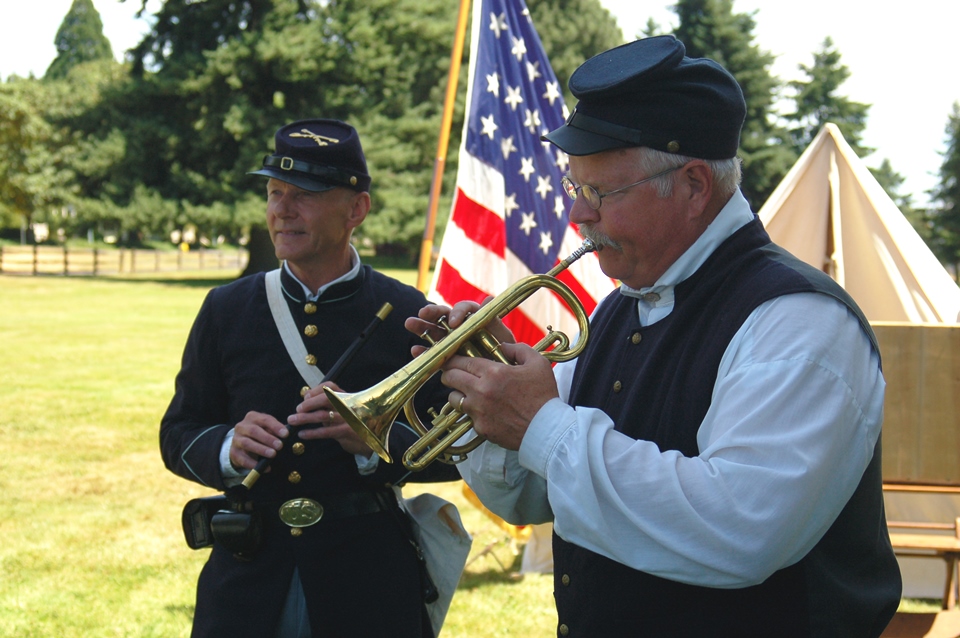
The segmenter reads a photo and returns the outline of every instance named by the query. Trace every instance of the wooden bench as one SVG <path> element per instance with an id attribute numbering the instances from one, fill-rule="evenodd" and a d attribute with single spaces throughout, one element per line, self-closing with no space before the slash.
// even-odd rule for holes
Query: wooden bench
<path id="1" fill-rule="evenodd" d="M 945 561 L 945 575 L 941 608 L 940 613 L 906 613 L 898 612 L 882 634 L 882 638 L 957 638 L 960 634 L 960 609 L 958 605 L 958 587 L 960 583 L 960 515 L 951 523 L 942 522 L 888 520 L 887 524 L 892 547 L 897 555 L 903 557 L 931 558 Z M 884 484 L 884 491 L 926 494 L 960 494 L 960 487 L 948 486 L 904 484 Z"/>
<path id="2" fill-rule="evenodd" d="M 944 561 L 946 570 L 942 608 L 945 610 L 957 607 L 960 576 L 958 569 L 960 562 L 960 516 L 956 516 L 952 522 L 907 521 L 887 520 L 891 543 L 896 554 L 900 556 L 940 559 Z M 884 492 L 899 492 L 929 494 L 960 494 L 960 486 L 946 486 L 886 483 L 884 487 Z"/>
<path id="3" fill-rule="evenodd" d="M 888 528 L 895 529 L 927 530 L 947 533 L 943 534 L 890 532 L 890 540 L 896 554 L 903 556 L 936 558 L 944 561 L 946 569 L 942 608 L 946 610 L 957 607 L 958 565 L 960 558 L 960 516 L 953 525 L 947 524 L 888 521 Z"/>

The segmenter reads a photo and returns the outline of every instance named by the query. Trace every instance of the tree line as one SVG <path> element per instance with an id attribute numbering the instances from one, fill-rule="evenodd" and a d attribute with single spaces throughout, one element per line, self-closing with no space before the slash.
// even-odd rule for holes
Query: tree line
<path id="1" fill-rule="evenodd" d="M 152 29 L 118 64 L 91 0 L 74 0 L 56 35 L 57 56 L 41 79 L 12 77 L 0 84 L 0 230 L 7 236 L 40 221 L 52 229 L 50 241 L 110 235 L 133 247 L 150 239 L 189 238 L 208 243 L 251 241 L 251 268 L 259 268 L 258 253 L 272 259 L 264 229 L 263 183 L 246 175 L 272 147 L 274 131 L 296 118 L 329 117 L 350 121 L 360 132 L 373 179 L 373 212 L 355 236 L 364 245 L 415 262 L 423 230 L 458 7 L 452 0 L 166 0 L 152 17 Z M 735 11 L 733 0 L 681 0 L 671 7 L 677 18 L 676 34 L 692 57 L 711 57 L 729 69 L 740 83 L 747 101 L 747 120 L 741 137 L 745 195 L 757 211 L 825 122 L 835 122 L 858 155 L 873 152 L 860 143 L 871 105 L 851 101 L 840 92 L 849 72 L 829 37 L 801 68 L 806 79 L 785 83 L 771 73 L 773 56 L 756 45 L 754 14 Z M 954 105 L 946 123 L 944 163 L 928 209 L 915 209 L 910 195 L 899 192 L 904 181 L 887 159 L 872 172 L 944 263 L 960 263 L 960 105 Z M 613 17 L 595 0 L 527 0 L 531 15 L 562 87 L 580 62 L 625 40 Z M 466 82 L 461 79 L 439 211 L 449 209 L 464 113 Z M 650 20 L 640 37 L 666 32 Z M 778 98 L 791 107 L 788 112 L 777 111 Z M 466 46 L 462 75 L 469 63 Z"/>

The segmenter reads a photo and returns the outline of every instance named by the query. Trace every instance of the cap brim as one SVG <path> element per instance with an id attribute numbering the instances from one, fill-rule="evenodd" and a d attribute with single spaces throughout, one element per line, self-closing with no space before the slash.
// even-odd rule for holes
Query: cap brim
<path id="1" fill-rule="evenodd" d="M 584 156 L 618 148 L 626 148 L 632 146 L 630 143 L 564 124 L 555 130 L 543 135 L 540 139 L 548 141 L 556 146 L 569 155 L 574 156 Z"/>
<path id="2" fill-rule="evenodd" d="M 339 185 L 324 183 L 303 174 L 271 168 L 263 168 L 256 171 L 248 172 L 247 175 L 257 175 L 275 179 L 291 184 L 299 188 L 312 192 L 323 192 L 337 187 Z"/>

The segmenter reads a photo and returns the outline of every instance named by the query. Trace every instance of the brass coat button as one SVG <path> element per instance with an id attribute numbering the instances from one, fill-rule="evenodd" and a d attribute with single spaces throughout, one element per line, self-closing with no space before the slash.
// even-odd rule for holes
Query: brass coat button
<path id="1" fill-rule="evenodd" d="M 300 442 L 296 442 L 292 447 L 292 453 L 297 456 L 304 454 L 305 450 L 305 445 Z"/>
<path id="2" fill-rule="evenodd" d="M 304 312 L 307 314 L 312 314 L 316 313 L 317 309 L 317 305 L 311 302 L 308 302 L 304 307 Z"/>
<path id="3" fill-rule="evenodd" d="M 293 471 L 288 476 L 288 481 L 293 484 L 296 484 L 300 482 L 302 477 L 299 472 Z"/>
<path id="4" fill-rule="evenodd" d="M 300 396 L 303 397 L 309 392 L 310 388 L 309 386 L 303 386 L 300 392 Z"/>
<path id="5" fill-rule="evenodd" d="M 314 366 L 317 364 L 317 357 L 311 354 L 308 354 L 305 359 L 307 365 Z"/>
<path id="6" fill-rule="evenodd" d="M 615 393 L 619 393 L 621 391 L 622 387 L 622 383 L 618 380 L 614 382 L 613 386 L 613 390 Z"/>
<path id="7" fill-rule="evenodd" d="M 568 586 L 570 583 L 570 576 L 566 574 L 563 574 L 561 578 L 561 582 L 564 586 Z"/>
<path id="8" fill-rule="evenodd" d="M 303 533 L 303 529 L 301 528 L 291 528 L 290 530 L 291 536 L 296 537 L 300 537 Z"/>
<path id="9" fill-rule="evenodd" d="M 308 337 L 313 337 L 317 335 L 319 331 L 316 325 L 311 324 L 306 326 L 304 330 L 304 334 Z"/>
<path id="10" fill-rule="evenodd" d="M 569 629 L 567 625 L 565 624 L 560 624 L 558 628 L 559 634 L 562 636 L 567 636 L 569 633 Z"/>
<path id="11" fill-rule="evenodd" d="M 631 341 L 634 345 L 639 344 L 642 339 L 642 335 L 638 332 L 635 332 L 631 337 Z"/>

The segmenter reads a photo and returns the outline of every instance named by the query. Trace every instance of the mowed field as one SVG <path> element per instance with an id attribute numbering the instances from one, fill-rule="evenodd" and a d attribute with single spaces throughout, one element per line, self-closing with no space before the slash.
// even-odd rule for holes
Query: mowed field
<path id="1" fill-rule="evenodd" d="M 0 637 L 188 637 L 194 605 L 195 583 L 208 550 L 192 551 L 185 545 L 180 526 L 181 507 L 188 499 L 213 493 L 172 475 L 163 467 L 158 450 L 158 422 L 171 396 L 185 337 L 207 290 L 236 276 L 232 271 L 215 280 L 209 272 L 166 278 L 110 279 L 0 276 Z M 531 574 L 518 577 L 519 559 L 505 532 L 462 497 L 460 482 L 429 487 L 459 506 L 465 525 L 474 537 L 471 560 L 454 599 L 443 637 L 505 636 L 543 637 L 556 635 L 551 576 Z M 411 280 L 413 273 L 390 273 Z"/>

